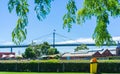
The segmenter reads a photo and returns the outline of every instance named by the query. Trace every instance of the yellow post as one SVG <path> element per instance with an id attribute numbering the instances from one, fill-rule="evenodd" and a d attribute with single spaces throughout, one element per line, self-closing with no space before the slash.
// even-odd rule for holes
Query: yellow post
<path id="1" fill-rule="evenodd" d="M 97 74 L 97 59 L 96 58 L 92 58 L 90 61 L 90 74 Z"/>

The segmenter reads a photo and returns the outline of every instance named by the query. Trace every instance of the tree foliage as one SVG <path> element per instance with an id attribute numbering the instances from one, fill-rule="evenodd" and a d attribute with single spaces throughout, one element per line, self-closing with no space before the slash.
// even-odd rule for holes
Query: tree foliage
<path id="1" fill-rule="evenodd" d="M 112 40 L 112 37 L 109 33 L 107 29 L 107 27 L 110 21 L 109 20 L 109 16 L 115 17 L 120 15 L 120 4 L 118 0 L 88 0 L 90 1 L 86 0 L 84 2 L 84 4 L 83 9 L 85 10 L 78 10 L 78 20 L 79 22 L 83 21 L 83 23 L 86 19 L 90 19 L 93 15 L 94 16 L 97 18 L 96 22 L 96 24 L 97 22 L 96 27 L 93 34 L 93 39 L 95 40 L 96 44 L 97 45 L 101 45 L 105 43 L 105 44 L 109 45 L 115 42 Z M 84 11 L 86 12 L 82 14 L 81 12 L 85 12 Z"/>
<path id="2" fill-rule="evenodd" d="M 50 47 L 49 43 L 48 42 L 44 42 L 41 44 L 35 44 L 30 46 L 34 48 L 32 48 L 36 54 L 36 57 L 41 57 L 43 55 L 47 55 L 48 50 Z"/>
<path id="3" fill-rule="evenodd" d="M 48 15 L 50 11 L 51 6 L 51 2 L 54 0 L 35 0 L 35 5 L 36 3 L 35 9 L 34 9 L 37 15 L 37 18 L 40 20 L 42 20 L 46 18 L 46 15 Z"/>
<path id="4" fill-rule="evenodd" d="M 120 15 L 120 5 L 119 0 L 84 0 L 83 7 L 84 8 L 82 8 L 78 10 L 77 9 L 76 21 L 78 24 L 82 24 L 83 23 L 87 20 L 92 18 L 92 16 L 96 17 L 96 27 L 93 34 L 93 38 L 95 41 L 96 45 L 97 45 L 99 46 L 104 44 L 104 43 L 108 45 L 113 44 L 115 43 L 112 38 L 112 37 L 109 32 L 108 33 L 107 27 L 110 21 L 109 20 L 109 16 L 116 17 Z M 69 6 L 67 7 L 71 7 L 71 5 L 69 5 L 69 1 L 68 4 Z M 76 9 L 74 5 L 74 8 L 71 9 Z M 69 24 L 67 21 L 66 25 L 67 24 Z M 73 24 L 71 23 L 70 23 L 71 26 Z M 70 27 L 68 26 L 68 28 L 72 28 Z M 70 1 L 72 0 L 68 0 Z M 68 17 L 67 19 L 69 19 Z M 65 19 L 64 20 L 65 22 Z"/>
<path id="5" fill-rule="evenodd" d="M 77 7 L 75 3 L 75 0 L 68 0 L 67 7 L 66 5 L 67 12 L 63 17 L 63 28 L 67 27 L 69 32 L 72 27 L 72 24 L 77 23 L 77 24 L 81 24 L 85 22 L 87 20 L 93 18 L 91 17 L 96 17 L 96 27 L 94 31 L 93 36 L 92 36 L 95 41 L 96 45 L 101 46 L 99 45 L 105 44 L 109 45 L 115 43 L 112 38 L 112 37 L 108 31 L 107 27 L 110 22 L 109 19 L 110 16 L 115 17 L 119 16 L 120 14 L 120 4 L 119 0 L 84 0 L 83 6 L 82 8 L 77 10 Z M 8 8 L 10 12 L 12 12 L 14 8 L 16 11 L 16 15 L 17 13 L 18 18 L 16 26 L 13 31 L 12 34 L 12 41 L 17 44 L 19 44 L 25 40 L 26 38 L 27 32 L 26 27 L 28 23 L 28 15 L 27 15 L 29 11 L 28 6 L 29 6 L 28 1 L 29 0 L 9 0 L 8 4 Z M 37 17 L 41 22 L 45 17 L 46 19 L 46 15 L 48 15 L 50 11 L 51 6 L 51 2 L 54 0 L 34 0 L 35 2 L 35 9 L 34 9 L 37 15 Z"/>
<path id="6" fill-rule="evenodd" d="M 57 48 L 49 48 L 47 52 L 48 55 L 59 54 L 59 50 L 58 52 Z"/>
<path id="7" fill-rule="evenodd" d="M 25 40 L 26 39 L 27 31 L 26 26 L 27 28 L 28 20 L 28 15 L 27 15 L 29 11 L 28 6 L 29 6 L 28 1 L 29 0 L 9 0 L 8 5 L 9 12 L 11 13 L 13 10 L 14 8 L 16 11 L 16 15 L 17 13 L 18 18 L 16 26 L 13 31 L 12 34 L 12 41 L 17 44 L 19 44 Z M 54 0 L 35 0 L 35 5 L 36 3 L 35 8 L 36 9 L 34 9 L 37 15 L 37 17 L 40 21 L 44 19 L 45 17 L 46 19 L 46 14 L 47 16 L 50 11 L 51 6 L 51 2 Z"/>
<path id="8" fill-rule="evenodd" d="M 35 53 L 31 47 L 27 47 L 29 48 L 26 48 L 25 53 L 23 55 L 24 58 L 32 58 L 30 59 L 36 58 Z"/>
<path id="9" fill-rule="evenodd" d="M 89 48 L 84 44 L 79 45 L 81 46 L 77 46 L 74 50 L 75 52 L 81 50 L 88 50 Z"/>
<path id="10" fill-rule="evenodd" d="M 14 8 L 15 8 L 17 16 L 18 16 L 18 18 L 16 26 L 13 31 L 12 34 L 12 41 L 17 44 L 21 44 L 19 43 L 22 42 L 26 39 L 26 36 L 27 32 L 26 27 L 28 23 L 28 19 L 27 15 L 29 11 L 28 6 L 29 6 L 27 2 L 27 0 L 9 0 L 8 6 L 9 12 L 12 12 Z"/>
<path id="11" fill-rule="evenodd" d="M 30 44 L 28 48 L 26 48 L 25 53 L 24 52 L 23 57 L 27 58 L 31 58 L 30 54 L 31 55 L 34 56 L 34 58 L 39 58 L 44 55 L 49 55 L 58 54 L 60 52 L 55 48 L 51 48 L 48 42 L 44 42 L 41 44 L 36 44 L 34 43 Z M 33 54 L 34 54 L 35 55 L 33 55 Z"/>
<path id="12" fill-rule="evenodd" d="M 67 12 L 63 17 L 64 23 L 63 24 L 63 28 L 67 27 L 68 29 L 68 31 L 70 31 L 70 27 L 71 29 L 73 23 L 76 23 L 76 14 L 77 8 L 75 4 L 74 0 L 69 0 L 69 1 L 66 7 L 67 8 Z"/>
<path id="13" fill-rule="evenodd" d="M 41 46 L 42 45 L 36 45 L 32 46 L 34 48 L 32 48 L 34 51 L 36 55 L 36 57 L 41 57 L 42 55 L 41 48 L 40 50 Z"/>

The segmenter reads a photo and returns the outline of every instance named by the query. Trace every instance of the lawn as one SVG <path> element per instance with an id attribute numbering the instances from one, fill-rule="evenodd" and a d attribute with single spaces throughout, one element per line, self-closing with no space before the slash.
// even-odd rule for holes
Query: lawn
<path id="1" fill-rule="evenodd" d="M 58 73 L 46 72 L 45 73 L 43 72 L 39 73 L 41 72 L 0 72 L 0 74 L 91 74 L 89 73 L 76 73 L 72 72 L 66 73 L 68 72 L 64 73 Z M 120 74 L 120 73 L 100 73 L 103 74 Z"/>
<path id="2" fill-rule="evenodd" d="M 46 73 L 42 72 L 43 73 L 38 72 L 40 73 L 34 72 L 0 72 L 0 74 L 90 74 L 88 73 L 48 73 L 50 72 Z"/>

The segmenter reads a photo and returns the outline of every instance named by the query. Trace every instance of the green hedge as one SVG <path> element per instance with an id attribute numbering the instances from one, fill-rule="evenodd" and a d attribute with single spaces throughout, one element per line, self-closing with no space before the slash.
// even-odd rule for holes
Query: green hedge
<path id="1" fill-rule="evenodd" d="M 27 63 L 29 62 L 19 63 L 21 62 L 17 63 L 0 63 L 0 71 L 15 71 L 19 72 L 17 71 L 22 72 L 89 72 L 89 63 L 52 63 L 48 62 L 44 63 L 31 62 Z"/>
<path id="2" fill-rule="evenodd" d="M 0 71 L 12 71 L 16 72 L 14 71 L 21 72 L 89 72 L 90 70 L 90 63 L 88 62 L 60 62 L 58 61 L 54 62 L 56 61 L 52 62 L 52 61 L 47 62 L 31 61 L 26 62 L 20 61 L 18 62 L 0 62 Z M 103 61 L 105 62 L 99 62 L 98 65 L 98 73 L 120 73 L 120 62 L 116 62 L 110 61 L 112 62 Z"/>
<path id="3" fill-rule="evenodd" d="M 98 72 L 111 73 L 120 73 L 120 63 L 114 63 L 116 62 L 112 63 L 114 62 L 109 63 L 105 62 L 106 63 L 98 63 Z"/>

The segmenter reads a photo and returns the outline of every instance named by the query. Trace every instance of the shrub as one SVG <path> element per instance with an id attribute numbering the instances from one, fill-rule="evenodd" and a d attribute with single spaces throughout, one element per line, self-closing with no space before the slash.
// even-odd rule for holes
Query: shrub
<path id="1" fill-rule="evenodd" d="M 63 60 L 65 61 L 59 60 L 40 60 L 42 61 L 35 60 L 25 61 L 21 60 L 23 61 L 4 61 L 0 62 L 0 71 L 11 71 L 26 72 L 90 72 L 90 62 L 86 61 L 87 62 L 78 60 L 77 61 L 73 60 L 75 61 L 69 60 L 71 61 Z M 100 72 L 105 73 L 120 73 L 120 61 L 118 60 L 105 60 L 103 61 L 98 61 L 98 70 L 99 74 Z"/>

